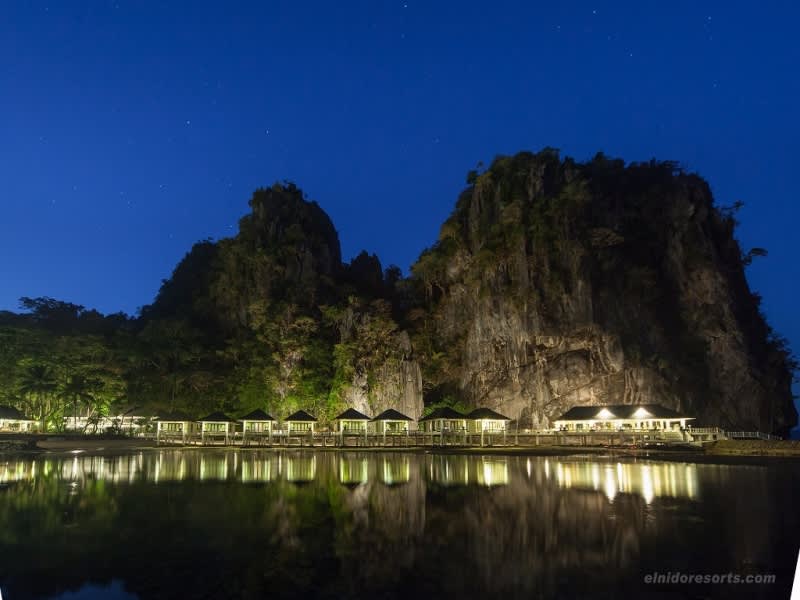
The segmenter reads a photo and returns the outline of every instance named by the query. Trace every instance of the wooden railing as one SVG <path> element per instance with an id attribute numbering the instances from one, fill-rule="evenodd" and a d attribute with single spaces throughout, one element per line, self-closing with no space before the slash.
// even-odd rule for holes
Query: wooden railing
<path id="1" fill-rule="evenodd" d="M 726 432 L 727 437 L 734 439 L 751 439 L 768 440 L 766 441 L 775 440 L 781 440 L 782 438 L 778 436 L 773 435 L 760 432 Z"/>

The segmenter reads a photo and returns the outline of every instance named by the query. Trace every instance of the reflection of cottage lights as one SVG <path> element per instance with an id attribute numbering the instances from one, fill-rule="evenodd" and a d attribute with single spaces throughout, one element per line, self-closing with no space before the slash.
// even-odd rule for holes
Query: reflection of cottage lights
<path id="1" fill-rule="evenodd" d="M 493 477 L 492 468 L 490 464 L 484 462 L 483 469 L 483 473 L 484 483 L 489 486 L 493 486 Z"/>
<path id="2" fill-rule="evenodd" d="M 531 475 L 531 460 L 529 459 L 527 459 L 526 468 L 528 478 L 530 479 Z"/>
<path id="3" fill-rule="evenodd" d="M 482 459 L 481 464 L 478 470 L 478 484 L 490 487 L 496 485 L 506 485 L 508 482 L 508 465 L 505 460 L 497 459 Z"/>
<path id="4" fill-rule="evenodd" d="M 614 479 L 614 474 L 612 469 L 609 465 L 606 470 L 605 485 L 605 493 L 609 501 L 613 501 L 615 497 L 617 492 Z"/>
<path id="5" fill-rule="evenodd" d="M 674 465 L 671 465 L 669 469 L 669 489 L 672 494 L 677 486 L 677 482 L 676 473 Z"/>
<path id="6" fill-rule="evenodd" d="M 545 477 L 549 480 L 550 475 L 549 460 L 545 459 L 544 464 Z"/>
<path id="7" fill-rule="evenodd" d="M 648 465 L 643 465 L 641 470 L 642 484 L 642 494 L 644 499 L 647 504 L 651 503 L 654 497 L 654 489 L 651 471 L 651 467 Z"/>
<path id="8" fill-rule="evenodd" d="M 596 490 L 599 488 L 600 476 L 600 469 L 598 464 L 594 464 L 592 467 L 592 479 L 593 489 Z"/>
<path id="9" fill-rule="evenodd" d="M 697 475 L 694 473 L 695 467 L 692 465 L 686 467 L 688 468 L 685 470 L 686 476 L 687 496 L 691 499 L 693 499 L 695 495 L 694 482 L 694 478 Z"/>

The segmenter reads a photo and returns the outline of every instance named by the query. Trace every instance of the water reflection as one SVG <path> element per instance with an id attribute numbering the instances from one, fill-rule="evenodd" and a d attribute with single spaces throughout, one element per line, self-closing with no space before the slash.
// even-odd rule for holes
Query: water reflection
<path id="1" fill-rule="evenodd" d="M 359 457 L 346 454 L 342 454 L 339 461 L 339 482 L 347 486 L 356 486 L 367 483 L 369 476 L 369 460 L 365 457 Z"/>
<path id="2" fill-rule="evenodd" d="M 473 597 L 589 597 L 623 580 L 636 597 L 642 571 L 669 570 L 726 572 L 760 564 L 793 573 L 792 554 L 797 550 L 792 533 L 800 528 L 794 511 L 800 492 L 790 485 L 798 469 L 780 475 L 763 468 L 645 461 L 344 451 L 177 449 L 108 457 L 83 455 L 0 460 L 0 584 L 9 598 L 47 597 L 91 583 L 104 585 L 115 579 L 141 597 Z"/>
<path id="3" fill-rule="evenodd" d="M 409 456 L 395 455 L 390 455 L 382 458 L 381 461 L 380 475 L 379 480 L 386 485 L 391 486 L 403 484 L 409 482 L 411 475 L 411 462 Z"/>
<path id="4" fill-rule="evenodd" d="M 643 462 L 635 463 L 625 462 L 607 463 L 545 459 L 544 471 L 548 479 L 553 472 L 559 487 L 589 489 L 602 492 L 612 502 L 619 493 L 634 494 L 643 498 L 648 505 L 656 498 L 664 497 L 696 499 L 698 492 L 698 480 L 697 465 L 690 463 L 657 463 Z"/>
<path id="5" fill-rule="evenodd" d="M 282 464 L 286 474 L 286 480 L 295 483 L 307 483 L 312 481 L 316 478 L 317 470 L 317 459 L 316 455 L 310 454 L 304 454 L 297 456 L 286 456 L 283 460 Z"/>
<path id="6" fill-rule="evenodd" d="M 11 459 L 0 462 L 0 485 L 54 475 L 63 480 L 80 482 L 91 479 L 120 483 L 148 482 L 161 483 L 189 480 L 211 481 L 238 481 L 244 483 L 267 483 L 283 478 L 288 482 L 307 483 L 317 478 L 318 462 L 316 453 L 303 451 L 258 452 L 176 450 L 164 450 L 112 457 L 77 455 L 71 458 Z M 648 505 L 657 498 L 666 497 L 694 500 L 699 496 L 698 466 L 692 463 L 624 462 L 593 460 L 449 455 L 426 454 L 421 467 L 427 482 L 445 487 L 477 485 L 488 487 L 509 485 L 513 466 L 522 463 L 522 475 L 528 480 L 555 481 L 559 487 L 600 491 L 612 502 L 619 494 L 632 494 L 643 498 Z M 373 459 L 365 453 L 345 452 L 333 456 L 340 484 L 349 485 L 363 484 L 372 479 L 389 486 L 407 483 L 418 463 L 410 454 L 385 454 Z"/>
<path id="7" fill-rule="evenodd" d="M 453 455 L 429 455 L 427 459 L 426 473 L 429 481 L 434 484 L 446 487 L 475 485 L 489 487 L 509 484 L 509 464 L 516 459 L 505 457 L 472 457 Z"/>

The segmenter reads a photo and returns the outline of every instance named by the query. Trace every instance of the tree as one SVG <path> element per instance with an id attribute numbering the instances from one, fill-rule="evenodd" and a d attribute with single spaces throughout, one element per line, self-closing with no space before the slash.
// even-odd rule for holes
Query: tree
<path id="1" fill-rule="evenodd" d="M 47 431 L 48 421 L 57 410 L 55 402 L 55 392 L 57 385 L 54 374 L 51 368 L 42 364 L 35 364 L 28 367 L 24 373 L 20 382 L 20 391 L 25 399 L 31 414 L 41 422 L 42 430 Z"/>
<path id="2" fill-rule="evenodd" d="M 745 266 L 749 266 L 752 262 L 753 258 L 758 257 L 765 257 L 768 255 L 768 251 L 766 249 L 759 247 L 754 247 L 745 254 L 742 259 L 742 264 Z"/>
<path id="3" fill-rule="evenodd" d="M 102 385 L 100 381 L 88 379 L 82 375 L 73 375 L 63 387 L 60 393 L 60 397 L 68 403 L 72 405 L 73 421 L 73 425 L 77 428 L 78 407 L 81 405 L 88 407 L 92 406 L 96 400 L 95 393 Z"/>

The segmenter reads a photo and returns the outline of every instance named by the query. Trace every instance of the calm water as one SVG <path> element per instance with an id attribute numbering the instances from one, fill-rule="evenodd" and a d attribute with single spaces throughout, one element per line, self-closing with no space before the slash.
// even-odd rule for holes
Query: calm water
<path id="1" fill-rule="evenodd" d="M 166 450 L 111 457 L 89 456 L 0 460 L 0 587 L 4 600 L 31 598 L 257 598 L 268 597 L 473 598 L 648 597 L 667 598 L 788 598 L 797 557 L 800 501 L 797 465 L 744 466 L 568 457 L 463 456 L 440 454 L 288 451 Z M 655 571 L 691 573 L 776 573 L 779 582 L 769 585 L 644 585 L 644 576 Z"/>

